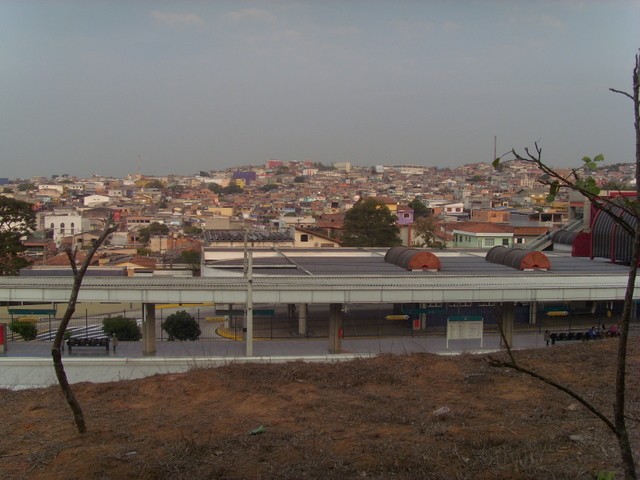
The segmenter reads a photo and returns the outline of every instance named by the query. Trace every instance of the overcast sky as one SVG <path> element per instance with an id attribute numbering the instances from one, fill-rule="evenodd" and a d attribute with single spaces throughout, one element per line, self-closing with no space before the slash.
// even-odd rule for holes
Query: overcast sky
<path id="1" fill-rule="evenodd" d="M 630 91 L 634 56 L 640 47 L 640 2 L 632 1 L 192 1 L 0 0 L 0 177 L 23 178 L 56 174 L 124 176 L 139 171 L 149 175 L 183 174 L 265 162 L 269 159 L 351 162 L 356 165 L 411 164 L 445 167 L 492 159 L 496 135 L 499 154 L 513 147 L 520 149 L 540 141 L 546 161 L 557 166 L 577 165 L 581 156 L 603 153 L 607 163 L 634 162 L 633 102 L 608 91 L 608 87 Z"/>

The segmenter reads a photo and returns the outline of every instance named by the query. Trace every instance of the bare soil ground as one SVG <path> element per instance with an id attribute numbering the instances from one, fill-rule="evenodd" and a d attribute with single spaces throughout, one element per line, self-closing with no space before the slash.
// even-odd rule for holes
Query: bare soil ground
<path id="1" fill-rule="evenodd" d="M 387 356 L 330 364 L 307 364 L 300 362 L 265 365 L 235 365 L 114 383 L 74 385 L 75 392 L 85 412 L 89 433 L 80 437 L 58 386 L 40 390 L 14 391 L 0 390 L 0 471 L 3 479 L 349 479 L 353 478 L 402 479 L 569 479 L 594 478 L 601 472 L 622 472 L 616 442 L 603 423 L 566 395 L 534 379 L 514 371 L 489 366 L 485 356 L 467 355 L 448 357 L 425 354 Z M 612 410 L 617 339 L 606 340 L 515 352 L 522 364 L 566 383 L 610 416 Z M 634 337 L 630 344 L 628 415 L 640 419 L 640 341 Z M 635 448 L 640 444 L 640 424 L 630 421 Z"/>

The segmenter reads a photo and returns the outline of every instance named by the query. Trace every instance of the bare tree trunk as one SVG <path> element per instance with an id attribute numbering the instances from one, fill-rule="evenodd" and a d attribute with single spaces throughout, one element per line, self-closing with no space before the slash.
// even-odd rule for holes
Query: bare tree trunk
<path id="1" fill-rule="evenodd" d="M 79 434 L 84 434 L 87 430 L 82 409 L 73 392 L 67 378 L 62 361 L 61 347 L 65 332 L 70 319 L 74 313 L 78 295 L 81 286 L 82 278 L 74 271 L 74 284 L 67 308 L 57 330 L 52 349 L 52 354 L 54 369 L 60 386 L 67 402 L 71 408 Z"/>
<path id="2" fill-rule="evenodd" d="M 632 310 L 635 304 L 633 298 L 640 255 L 640 219 L 636 219 L 635 232 L 632 257 L 626 290 L 623 311 L 621 321 L 621 331 L 618 346 L 616 379 L 614 411 L 614 421 L 616 429 L 616 434 L 625 470 L 625 479 L 637 479 L 633 453 L 626 422 L 625 414 L 626 392 L 626 364 L 629 328 Z"/>
<path id="3" fill-rule="evenodd" d="M 632 447 L 628 433 L 625 415 L 626 391 L 626 364 L 629 328 L 632 315 L 632 310 L 635 306 L 633 299 L 640 255 L 640 207 L 638 203 L 640 199 L 640 100 L 639 96 L 640 86 L 640 55 L 636 55 L 633 76 L 633 86 L 632 95 L 624 94 L 633 100 L 634 106 L 634 122 L 636 141 L 636 196 L 634 205 L 636 213 L 635 218 L 634 239 L 632 256 L 625 296 L 624 306 L 621 321 L 621 334 L 618 347 L 616 383 L 616 398 L 614 406 L 614 421 L 616 426 L 618 442 L 625 468 L 625 479 L 637 479 Z"/>
<path id="4" fill-rule="evenodd" d="M 66 251 L 68 257 L 73 271 L 74 281 L 68 304 L 62 319 L 58 327 L 51 352 L 52 354 L 54 370 L 60 386 L 67 402 L 71 408 L 79 434 L 83 434 L 87 432 L 83 411 L 72 390 L 67 378 L 62 361 L 61 348 L 65 332 L 69 322 L 75 311 L 78 296 L 86 270 L 89 266 L 94 255 L 98 249 L 111 233 L 115 232 L 119 226 L 112 224 L 112 218 L 110 215 L 107 220 L 104 228 L 98 240 L 94 242 L 83 262 L 79 270 L 76 265 L 76 256 L 77 250 L 72 252 L 70 249 Z"/>

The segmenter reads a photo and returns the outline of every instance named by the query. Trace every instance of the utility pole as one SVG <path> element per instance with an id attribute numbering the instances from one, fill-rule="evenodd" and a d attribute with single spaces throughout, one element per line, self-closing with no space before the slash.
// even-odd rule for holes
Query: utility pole
<path id="1" fill-rule="evenodd" d="M 244 254 L 243 275 L 246 280 L 248 273 L 248 229 L 245 227 L 243 230 L 243 243 L 244 247 L 243 248 Z"/>
<path id="2" fill-rule="evenodd" d="M 252 253 L 249 251 L 247 259 L 247 287 L 246 310 L 246 357 L 253 357 L 253 298 L 252 275 Z"/>
<path id="3" fill-rule="evenodd" d="M 494 152 L 492 162 L 497 158 L 497 136 L 494 136 Z"/>
<path id="4" fill-rule="evenodd" d="M 247 357 L 253 357 L 253 303 L 252 280 L 252 253 L 248 251 L 248 229 L 244 228 L 244 277 L 247 283 L 245 315 L 245 335 L 246 349 L 245 353 Z"/>

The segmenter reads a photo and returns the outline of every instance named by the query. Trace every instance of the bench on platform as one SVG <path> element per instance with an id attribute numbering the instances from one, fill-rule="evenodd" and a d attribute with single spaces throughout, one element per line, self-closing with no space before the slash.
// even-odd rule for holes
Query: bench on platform
<path id="1" fill-rule="evenodd" d="M 585 333 L 579 331 L 577 332 L 555 332 L 550 334 L 551 343 L 554 344 L 559 341 L 581 341 L 586 339 Z"/>
<path id="2" fill-rule="evenodd" d="M 599 334 L 595 336 L 591 336 L 588 332 L 584 332 L 579 331 L 575 332 L 555 332 L 550 334 L 550 338 L 552 345 L 559 341 L 583 341 L 596 340 L 604 338 L 615 337 L 619 336 L 619 333 L 614 333 L 606 332 L 603 334 Z"/>
<path id="3" fill-rule="evenodd" d="M 73 347 L 104 347 L 108 353 L 109 349 L 110 339 L 106 337 L 101 338 L 70 338 L 66 341 L 70 354 Z"/>

